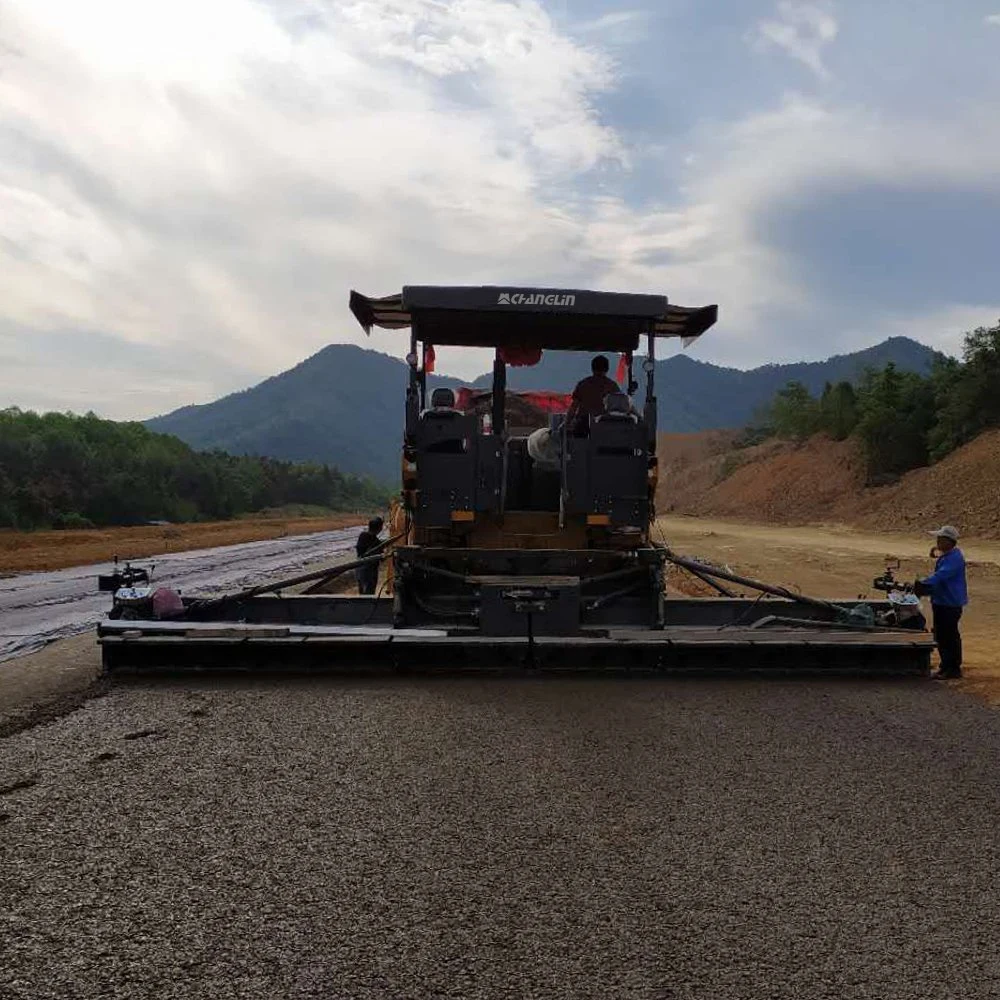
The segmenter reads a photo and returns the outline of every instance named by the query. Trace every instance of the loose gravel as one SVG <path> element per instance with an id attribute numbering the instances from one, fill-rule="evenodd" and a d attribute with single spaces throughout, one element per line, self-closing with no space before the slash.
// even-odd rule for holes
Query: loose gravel
<path id="1" fill-rule="evenodd" d="M 1000 715 L 928 682 L 553 679 L 452 679 L 351 682 L 327 680 L 122 683 L 68 717 L 0 741 L 0 997 L 7 998 L 700 998 L 974 998 L 999 996 Z"/>

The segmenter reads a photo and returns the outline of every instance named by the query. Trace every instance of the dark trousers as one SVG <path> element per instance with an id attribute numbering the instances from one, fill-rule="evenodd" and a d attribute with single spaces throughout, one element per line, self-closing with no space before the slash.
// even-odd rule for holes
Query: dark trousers
<path id="1" fill-rule="evenodd" d="M 931 606 L 933 611 L 933 633 L 940 657 L 940 668 L 942 673 L 957 675 L 961 673 L 962 659 L 962 642 L 959 630 L 959 622 L 963 611 L 962 607 L 935 605 Z"/>
<path id="2" fill-rule="evenodd" d="M 379 569 L 379 564 L 375 563 L 359 567 L 355 571 L 359 595 L 374 595 L 378 581 Z"/>

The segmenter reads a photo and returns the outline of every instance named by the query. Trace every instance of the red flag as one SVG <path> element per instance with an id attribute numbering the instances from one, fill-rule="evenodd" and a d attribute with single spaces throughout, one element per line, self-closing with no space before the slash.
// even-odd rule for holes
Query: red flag
<path id="1" fill-rule="evenodd" d="M 626 353 L 622 353 L 619 358 L 615 379 L 621 386 L 627 377 L 628 369 L 628 357 Z"/>
<path id="2" fill-rule="evenodd" d="M 424 373 L 434 373 L 435 365 L 436 356 L 434 347 L 430 344 L 425 344 L 424 349 Z"/>

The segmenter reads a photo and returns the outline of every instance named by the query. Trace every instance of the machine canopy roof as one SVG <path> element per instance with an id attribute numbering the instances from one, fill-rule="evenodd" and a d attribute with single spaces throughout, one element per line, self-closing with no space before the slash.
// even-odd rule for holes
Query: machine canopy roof
<path id="1" fill-rule="evenodd" d="M 368 334 L 374 326 L 390 329 L 412 328 L 417 339 L 437 345 L 488 347 L 534 346 L 544 349 L 594 351 L 629 351 L 638 348 L 640 335 L 651 332 L 658 337 L 680 337 L 689 343 L 717 321 L 717 305 L 689 308 L 671 305 L 665 296 L 654 295 L 490 286 L 475 287 L 404 286 L 401 294 L 374 299 L 351 291 L 350 309 Z"/>

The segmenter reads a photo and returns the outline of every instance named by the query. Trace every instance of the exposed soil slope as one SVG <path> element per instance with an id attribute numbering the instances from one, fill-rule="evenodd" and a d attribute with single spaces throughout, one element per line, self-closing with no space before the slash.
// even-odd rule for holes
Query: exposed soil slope
<path id="1" fill-rule="evenodd" d="M 836 442 L 821 436 L 800 444 L 774 441 L 743 450 L 732 447 L 735 435 L 717 432 L 687 435 L 664 434 L 660 436 L 661 480 L 658 492 L 658 510 L 778 524 L 838 522 L 880 530 L 924 530 L 946 521 L 957 525 L 963 532 L 986 538 L 1000 538 L 1000 431 L 988 432 L 934 466 L 909 473 L 893 486 L 865 487 L 864 462 L 854 441 Z"/>
<path id="2" fill-rule="evenodd" d="M 982 435 L 935 465 L 909 473 L 897 484 L 877 489 L 865 490 L 858 499 L 855 521 L 881 530 L 935 526 L 945 522 L 956 524 L 965 533 L 988 538 L 1000 538 L 1000 429 Z"/>

